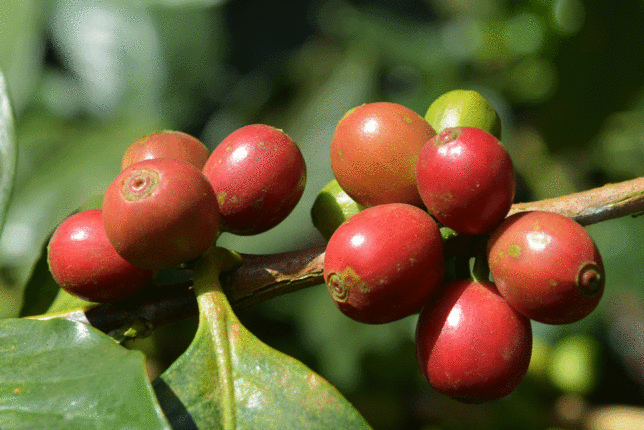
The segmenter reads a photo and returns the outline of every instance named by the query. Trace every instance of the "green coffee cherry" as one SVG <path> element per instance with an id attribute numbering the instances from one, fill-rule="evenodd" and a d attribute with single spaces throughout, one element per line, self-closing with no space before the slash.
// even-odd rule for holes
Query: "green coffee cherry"
<path id="1" fill-rule="evenodd" d="M 453 90 L 442 95 L 435 100 L 430 106 L 425 114 L 425 118 L 438 134 L 444 129 L 451 127 L 473 127 L 485 130 L 496 137 L 497 139 L 501 140 L 501 121 L 499 116 L 494 107 L 478 92 L 471 90 Z"/>
<path id="2" fill-rule="evenodd" d="M 343 222 L 364 209 L 364 207 L 356 202 L 339 186 L 338 182 L 334 179 L 325 185 L 320 191 L 311 209 L 311 216 L 314 225 L 327 241 L 333 233 Z"/>

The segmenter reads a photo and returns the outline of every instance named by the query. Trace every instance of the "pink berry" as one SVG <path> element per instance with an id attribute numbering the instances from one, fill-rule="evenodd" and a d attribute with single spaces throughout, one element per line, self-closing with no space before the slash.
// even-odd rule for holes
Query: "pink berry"
<path id="1" fill-rule="evenodd" d="M 473 234 L 488 233 L 501 223 L 510 209 L 515 194 L 515 178 L 514 169 L 509 155 L 506 150 L 493 135 L 481 129 L 470 127 L 447 128 L 428 141 L 420 151 L 416 173 L 417 185 L 422 199 L 429 212 L 442 224 L 460 233 Z"/>
<path id="2" fill-rule="evenodd" d="M 388 203 L 405 203 L 421 207 L 422 203 L 416 184 L 416 167 L 419 153 L 424 144 L 436 133 L 425 119 L 409 108 L 395 103 L 385 102 L 363 104 L 348 111 L 338 123 L 331 142 L 330 151 L 331 169 L 341 188 L 358 203 L 367 207 Z"/>
<path id="3" fill-rule="evenodd" d="M 305 161 L 296 143 L 281 130 L 264 124 L 253 124 L 238 129 L 225 138 L 215 149 L 204 167 L 203 172 L 210 182 L 217 196 L 221 218 L 221 230 L 240 235 L 252 235 L 261 233 L 274 227 L 286 218 L 296 206 L 302 196 L 306 182 L 306 168 Z"/>
<path id="4" fill-rule="evenodd" d="M 467 403 L 475 403 L 499 399 L 511 393 L 518 385 L 527 371 L 531 356 L 532 344 L 532 333 L 530 320 L 512 308 L 490 283 L 480 283 L 466 279 L 451 282 L 444 285 L 437 298 L 426 305 L 420 313 L 416 331 L 416 341 L 417 361 L 422 373 L 433 388 L 442 393 Z"/>
<path id="5" fill-rule="evenodd" d="M 443 279 L 445 267 L 442 238 L 437 225 L 428 213 L 414 206 L 400 203 L 392 203 L 370 207 L 356 214 L 343 223 L 332 235 L 327 245 L 324 262 L 324 278 L 328 289 L 336 305 L 344 314 L 357 321 L 374 324 L 384 323 L 400 319 L 418 311 L 438 288 Z"/>
<path id="6" fill-rule="evenodd" d="M 507 218 L 492 234 L 488 243 L 488 260 L 491 272 L 499 291 L 514 308 L 531 319 L 547 324 L 565 324 L 578 321 L 590 314 L 598 305 L 603 294 L 605 282 L 605 272 L 601 256 L 591 236 L 580 224 L 565 216 L 551 212 L 534 211 L 517 213 Z"/>
<path id="7" fill-rule="evenodd" d="M 143 268 L 158 269 L 171 267 L 198 257 L 212 245 L 217 235 L 219 216 L 216 197 L 208 181 L 198 169 L 188 162 L 168 158 L 149 159 L 135 164 L 123 170 L 109 186 L 104 196 L 103 215 L 106 233 L 110 241 L 120 255 L 131 263 Z"/>
<path id="8" fill-rule="evenodd" d="M 51 273 L 56 282 L 70 294 L 92 302 L 112 302 L 121 300 L 139 291 L 153 280 L 153 271 L 136 267 L 121 257 L 110 243 L 104 229 L 101 209 L 91 209 L 74 214 L 61 223 L 51 237 L 48 247 L 48 260 Z"/>
<path id="9" fill-rule="evenodd" d="M 131 165 L 144 160 L 158 158 L 171 158 L 186 161 L 193 165 L 198 169 L 202 169 L 206 162 L 209 156 L 209 152 L 205 145 L 193 136 L 183 132 L 166 130 L 149 134 L 139 139 L 130 145 L 123 156 L 121 169 L 123 170 Z"/>

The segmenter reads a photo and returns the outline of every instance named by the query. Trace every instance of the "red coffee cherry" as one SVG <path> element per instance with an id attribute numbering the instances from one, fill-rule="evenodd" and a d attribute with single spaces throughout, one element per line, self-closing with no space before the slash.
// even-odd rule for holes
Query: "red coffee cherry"
<path id="1" fill-rule="evenodd" d="M 136 293 L 152 281 L 153 271 L 139 268 L 124 260 L 116 251 L 109 241 L 105 233 L 101 209 L 91 209 L 74 214 L 61 223 L 55 231 L 48 244 L 48 262 L 51 273 L 55 281 L 70 294 L 88 301 L 105 303 L 118 301 Z"/>
<path id="2" fill-rule="evenodd" d="M 169 158 L 181 160 L 188 162 L 193 165 L 198 169 L 202 169 L 206 162 L 209 156 L 209 152 L 205 145 L 196 138 L 186 133 L 177 131 L 163 130 L 165 131 L 155 132 L 142 137 L 130 145 L 126 151 L 122 160 L 122 170 L 133 164 L 144 160 L 158 158 Z"/>
<path id="3" fill-rule="evenodd" d="M 283 131 L 267 125 L 253 124 L 238 129 L 225 138 L 215 149 L 204 167 L 203 172 L 210 182 L 217 196 L 221 218 L 221 226 L 222 230 L 239 235 L 252 235 L 261 233 L 274 227 L 282 221 L 290 214 L 301 198 L 306 184 L 306 168 L 305 161 L 297 145 Z"/>
<path id="4" fill-rule="evenodd" d="M 570 218 L 555 213 L 536 211 L 517 213 L 507 218 L 492 234 L 489 240 L 487 254 L 490 270 L 499 291 L 514 308 L 535 321 L 551 324 L 563 324 L 575 322 L 590 314 L 597 306 L 603 294 L 605 282 L 605 272 L 600 254 L 592 238 L 582 226 Z"/>
<path id="5" fill-rule="evenodd" d="M 515 190 L 515 177 L 514 170 L 509 154 L 494 136 L 483 130 L 471 127 L 447 128 L 432 139 L 421 149 L 416 172 L 418 189 L 424 203 L 431 214 L 441 223 L 460 233 L 473 234 L 481 234 L 491 231 L 501 223 L 511 207 Z"/>
<path id="6" fill-rule="evenodd" d="M 427 212 L 411 205 L 394 203 L 381 205 L 365 209 L 344 222 L 332 235 L 327 245 L 324 262 L 324 280 L 335 303 L 344 314 L 357 321 L 373 324 L 385 323 L 403 318 L 417 311 L 437 289 L 443 279 L 445 268 L 442 238 L 436 223 Z"/>
<path id="7" fill-rule="evenodd" d="M 518 385 L 527 372 L 532 350 L 532 333 L 530 320 L 513 309 L 498 293 L 492 283 L 480 283 L 467 279 L 460 279 L 445 284 L 436 299 L 426 305 L 420 313 L 416 331 L 416 349 L 418 365 L 430 385 L 439 392 L 466 403 L 477 403 L 499 399 L 511 393 Z"/>
<path id="8" fill-rule="evenodd" d="M 416 166 L 420 149 L 435 133 L 431 126 L 419 115 L 410 109 L 398 104 L 385 102 L 378 102 L 359 106 L 347 112 L 337 125 L 331 142 L 330 155 L 332 171 L 340 186 L 355 201 L 367 207 L 388 203 L 405 203 L 417 206 L 423 206 L 416 185 Z"/>
<path id="9" fill-rule="evenodd" d="M 197 257 L 207 250 L 216 238 L 219 219 L 216 196 L 210 184 L 200 171 L 188 162 L 167 158 L 159 158 L 144 161 L 134 164 L 122 171 L 110 185 L 105 193 L 103 207 L 103 216 L 106 233 L 110 241 L 120 255 L 131 263 L 143 268 L 154 269 L 169 268 Z"/>

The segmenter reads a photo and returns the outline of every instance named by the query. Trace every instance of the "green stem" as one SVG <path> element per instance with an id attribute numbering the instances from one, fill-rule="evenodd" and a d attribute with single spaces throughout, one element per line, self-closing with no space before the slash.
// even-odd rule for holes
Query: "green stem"
<path id="1" fill-rule="evenodd" d="M 195 292 L 199 309 L 200 320 L 198 331 L 205 330 L 211 335 L 216 354 L 218 370 L 217 375 L 218 380 L 216 385 L 219 389 L 223 420 L 222 425 L 225 430 L 232 430 L 236 428 L 235 399 L 233 375 L 233 369 L 230 346 L 228 336 L 228 322 L 226 309 L 224 305 L 227 301 L 219 278 L 222 272 L 229 270 L 241 264 L 241 255 L 220 247 L 213 247 L 196 262 L 193 279 Z"/>
<path id="2" fill-rule="evenodd" d="M 480 283 L 485 282 L 489 282 L 490 270 L 487 261 L 486 255 L 478 253 L 475 258 L 473 266 L 470 275 L 473 280 Z"/>

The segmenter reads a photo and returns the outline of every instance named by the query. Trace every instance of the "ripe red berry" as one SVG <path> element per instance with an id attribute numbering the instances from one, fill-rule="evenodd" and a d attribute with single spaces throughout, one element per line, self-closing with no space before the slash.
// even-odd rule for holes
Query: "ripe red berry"
<path id="1" fill-rule="evenodd" d="M 517 213 L 507 218 L 492 234 L 489 240 L 487 255 L 491 273 L 500 292 L 513 307 L 530 318 L 543 323 L 560 324 L 575 322 L 585 317 L 596 308 L 603 294 L 605 279 L 605 272 L 600 254 L 592 238 L 582 226 L 570 218 L 555 213 L 536 211 Z"/>
<path id="2" fill-rule="evenodd" d="M 405 203 L 417 206 L 423 206 L 416 185 L 416 166 L 420 149 L 435 133 L 431 126 L 419 115 L 407 107 L 394 103 L 378 102 L 359 106 L 347 112 L 339 122 L 332 138 L 330 151 L 331 167 L 334 175 L 342 189 L 357 202 L 367 207 L 387 203 Z"/>
<path id="3" fill-rule="evenodd" d="M 445 267 L 441 234 L 435 222 L 428 213 L 414 206 L 394 203 L 368 208 L 358 213 L 343 223 L 332 235 L 327 245 L 324 261 L 324 278 L 331 296 L 339 309 L 346 315 L 357 321 L 374 324 L 384 323 L 403 318 L 417 311 L 437 289 L 443 279 Z"/>
<path id="4" fill-rule="evenodd" d="M 118 301 L 135 293 L 151 282 L 153 277 L 153 271 L 136 267 L 122 258 L 116 251 L 105 235 L 101 209 L 91 209 L 74 214 L 61 223 L 55 231 L 48 244 L 48 261 L 51 273 L 55 281 L 69 293 L 88 301 L 104 303 Z"/>
<path id="5" fill-rule="evenodd" d="M 416 348 L 418 364 L 423 374 L 432 387 L 441 393 L 467 403 L 477 403 L 499 399 L 511 393 L 518 385 L 527 371 L 531 356 L 532 344 L 532 333 L 530 320 L 513 309 L 498 293 L 492 283 L 479 283 L 466 278 L 445 284 L 436 299 L 426 305 L 420 313 L 416 331 Z"/>
<path id="6" fill-rule="evenodd" d="M 481 234 L 491 231 L 501 223 L 511 207 L 515 190 L 515 176 L 512 162 L 506 150 L 494 136 L 483 130 L 471 127 L 447 128 L 430 140 L 420 151 L 417 168 L 417 186 L 423 201 L 429 211 L 441 223 L 460 233 L 473 234 Z"/>
<path id="7" fill-rule="evenodd" d="M 306 182 L 306 168 L 305 161 L 297 145 L 283 131 L 267 125 L 253 124 L 238 129 L 225 138 L 215 149 L 204 167 L 203 172 L 210 182 L 217 196 L 221 218 L 221 230 L 240 235 L 252 235 L 264 232 L 276 226 L 290 214 L 303 194 Z"/>
<path id="8" fill-rule="evenodd" d="M 206 162 L 209 156 L 209 152 L 205 145 L 192 136 L 184 132 L 164 130 L 166 131 L 155 132 L 142 137 L 130 145 L 123 156 L 121 169 L 124 169 L 131 165 L 144 160 L 158 158 L 171 158 L 185 161 L 190 163 L 198 169 L 202 169 Z"/>
<path id="9" fill-rule="evenodd" d="M 183 161 L 166 158 L 161 158 L 142 161 L 132 165 L 121 172 L 108 188 L 104 196 L 103 215 L 106 233 L 110 241 L 120 255 L 131 263 L 143 268 L 158 269 L 171 267 L 190 260 L 197 257 L 207 250 L 216 238 L 219 219 L 216 196 L 210 184 L 203 174 L 191 164 Z"/>

